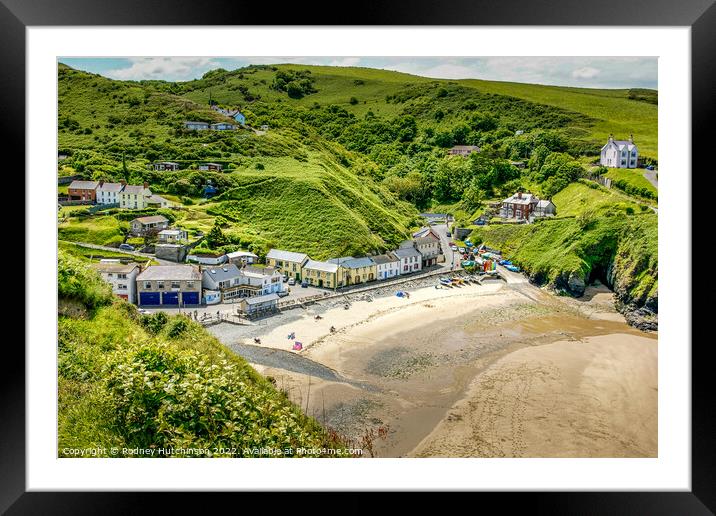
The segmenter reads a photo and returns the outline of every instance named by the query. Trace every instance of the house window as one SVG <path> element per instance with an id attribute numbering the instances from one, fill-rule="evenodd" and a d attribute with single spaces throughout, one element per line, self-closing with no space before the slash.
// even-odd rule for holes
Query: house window
<path id="1" fill-rule="evenodd" d="M 164 289 L 164 281 L 159 281 L 158 284 L 158 289 Z"/>
<path id="2" fill-rule="evenodd" d="M 126 279 L 127 277 L 127 275 L 122 273 L 123 274 L 118 274 L 118 278 L 121 279 Z"/>
<path id="3" fill-rule="evenodd" d="M 151 289 L 152 285 L 150 281 L 145 281 L 144 284 L 144 288 L 147 289 Z"/>
<path id="4" fill-rule="evenodd" d="M 178 281 L 172 281 L 171 286 L 171 288 L 176 289 L 180 288 L 180 282 Z"/>
<path id="5" fill-rule="evenodd" d="M 125 284 L 118 284 L 117 286 L 118 290 L 125 290 L 127 289 L 127 285 Z"/>

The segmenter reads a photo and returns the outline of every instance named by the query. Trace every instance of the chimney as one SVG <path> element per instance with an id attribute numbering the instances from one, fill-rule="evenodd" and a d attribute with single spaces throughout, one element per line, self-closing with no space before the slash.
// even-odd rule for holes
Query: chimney
<path id="1" fill-rule="evenodd" d="M 145 181 L 143 184 L 143 186 L 145 189 L 148 188 L 149 184 L 148 186 L 148 182 Z"/>
<path id="2" fill-rule="evenodd" d="M 632 143 L 633 143 L 633 134 L 630 134 L 629 142 Z"/>
<path id="3" fill-rule="evenodd" d="M 518 199 L 522 199 L 522 193 L 521 191 L 517 193 L 517 197 Z"/>
<path id="4" fill-rule="evenodd" d="M 102 187 L 104 183 L 104 180 L 100 180 L 99 183 L 99 187 Z"/>
<path id="5" fill-rule="evenodd" d="M 120 184 L 124 185 L 125 187 L 127 183 L 126 182 L 123 178 L 121 181 L 120 179 Z"/>
<path id="6" fill-rule="evenodd" d="M 614 141 L 612 140 L 614 139 L 612 134 L 610 134 L 608 140 L 610 142 Z"/>

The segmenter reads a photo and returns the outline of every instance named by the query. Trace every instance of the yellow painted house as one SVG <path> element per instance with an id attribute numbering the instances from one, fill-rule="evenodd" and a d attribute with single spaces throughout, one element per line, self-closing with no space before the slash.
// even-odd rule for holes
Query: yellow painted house
<path id="1" fill-rule="evenodd" d="M 329 263 L 334 263 L 338 265 L 344 279 L 344 284 L 349 285 L 358 284 L 376 280 L 377 278 L 377 264 L 369 257 L 355 258 L 348 257 L 330 260 Z"/>
<path id="2" fill-rule="evenodd" d="M 300 282 L 302 278 L 302 269 L 304 265 L 309 259 L 306 254 L 275 249 L 271 249 L 266 256 L 266 262 L 268 266 L 273 267 L 289 277 L 293 277 Z"/>
<path id="3" fill-rule="evenodd" d="M 335 288 L 343 286 L 344 282 L 343 275 L 343 269 L 334 263 L 313 260 L 308 259 L 303 267 L 303 279 L 307 281 L 312 286 L 328 288 Z"/>

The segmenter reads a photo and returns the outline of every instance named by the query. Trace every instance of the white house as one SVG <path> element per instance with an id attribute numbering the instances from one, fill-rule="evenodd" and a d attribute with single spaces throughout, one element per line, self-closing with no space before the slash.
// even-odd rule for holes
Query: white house
<path id="1" fill-rule="evenodd" d="M 148 183 L 145 182 L 143 185 L 125 185 L 123 189 L 118 194 L 119 203 L 121 208 L 130 209 L 143 209 L 147 208 L 148 201 L 153 195 L 151 191 L 148 187 Z"/>
<path id="2" fill-rule="evenodd" d="M 111 260 L 103 260 L 94 266 L 102 278 L 112 286 L 112 292 L 116 295 L 134 304 L 137 302 L 136 289 L 136 278 L 140 271 L 140 267 L 137 263 L 123 264 L 116 258 Z"/>
<path id="3" fill-rule="evenodd" d="M 248 267 L 241 269 L 231 262 L 213 267 L 205 267 L 202 274 L 202 286 L 205 290 L 221 292 L 221 301 L 226 301 L 231 299 L 281 293 L 286 289 L 282 279 L 282 275 L 276 270 L 272 268 L 264 268 Z"/>
<path id="4" fill-rule="evenodd" d="M 401 258 L 400 258 L 392 253 L 388 253 L 372 257 L 374 262 L 377 264 L 377 280 L 383 280 L 388 279 L 399 275 L 401 268 Z"/>
<path id="5" fill-rule="evenodd" d="M 182 241 L 188 240 L 188 235 L 186 230 L 180 229 L 164 229 L 158 233 L 158 239 L 160 243 L 164 243 L 173 244 Z"/>
<path id="6" fill-rule="evenodd" d="M 391 253 L 400 259 L 400 274 L 406 274 L 419 271 L 422 269 L 422 256 L 418 250 L 414 246 L 413 241 L 407 241 L 399 248 Z"/>
<path id="7" fill-rule="evenodd" d="M 258 259 L 257 255 L 249 251 L 243 251 L 242 250 L 231 252 L 226 254 L 228 261 L 237 265 L 251 264 L 255 263 Z"/>
<path id="8" fill-rule="evenodd" d="M 257 267 L 247 266 L 241 270 L 244 284 L 260 288 L 260 295 L 277 294 L 285 291 L 286 287 L 283 281 L 283 276 L 277 269 L 269 267 L 261 268 Z"/>
<path id="9" fill-rule="evenodd" d="M 611 134 L 606 145 L 602 147 L 600 155 L 600 164 L 605 167 L 622 168 L 636 168 L 638 160 L 638 149 L 631 135 L 628 141 L 615 140 Z"/>
<path id="10" fill-rule="evenodd" d="M 119 196 L 125 185 L 124 183 L 109 183 L 102 181 L 100 181 L 96 191 L 96 202 L 103 205 L 114 204 L 120 203 Z"/>

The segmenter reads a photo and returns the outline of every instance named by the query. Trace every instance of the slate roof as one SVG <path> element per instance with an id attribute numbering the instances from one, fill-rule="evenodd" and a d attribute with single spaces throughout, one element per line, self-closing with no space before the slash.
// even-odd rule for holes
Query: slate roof
<path id="1" fill-rule="evenodd" d="M 156 215 L 152 216 L 139 217 L 131 221 L 133 222 L 137 221 L 144 225 L 154 223 L 164 222 L 168 222 L 167 218 L 161 215 Z"/>
<path id="2" fill-rule="evenodd" d="M 372 258 L 375 263 L 379 265 L 383 264 L 392 263 L 400 261 L 401 260 L 397 257 L 393 255 L 389 254 L 381 254 L 383 255 L 379 255 L 372 257 Z"/>
<path id="3" fill-rule="evenodd" d="M 520 198 L 517 197 L 517 193 L 508 198 L 503 201 L 503 203 L 516 204 L 525 205 L 529 204 L 533 201 L 537 201 L 537 199 L 534 195 L 530 194 L 522 193 L 522 197 Z"/>
<path id="4" fill-rule="evenodd" d="M 98 181 L 85 181 L 75 180 L 67 187 L 70 189 L 75 189 L 94 190 L 98 187 L 99 183 Z"/>
<path id="5" fill-rule="evenodd" d="M 362 257 L 360 258 L 353 258 L 341 263 L 341 266 L 351 269 L 355 269 L 363 267 L 370 267 L 376 263 L 369 257 Z"/>
<path id="6" fill-rule="evenodd" d="M 95 269 L 99 272 L 104 273 L 128 273 L 132 272 L 135 268 L 139 268 L 139 265 L 135 263 L 130 263 L 126 264 L 113 262 L 102 262 L 98 263 L 92 264 Z"/>
<path id="7" fill-rule="evenodd" d="M 307 254 L 287 251 L 276 249 L 271 249 L 268 253 L 266 257 L 270 259 L 301 263 L 308 257 Z"/>
<path id="8" fill-rule="evenodd" d="M 335 263 L 312 260 L 309 259 L 304 266 L 305 270 L 306 269 L 316 270 L 331 273 L 335 273 L 338 269 L 338 265 Z"/>
<path id="9" fill-rule="evenodd" d="M 98 186 L 97 190 L 99 191 L 112 192 L 121 192 L 125 185 L 121 183 L 102 183 L 104 184 Z"/>
<path id="10" fill-rule="evenodd" d="M 186 265 L 169 265 L 165 266 L 150 266 L 137 276 L 137 281 L 158 280 L 201 280 L 201 275 L 197 266 Z"/>
<path id="11" fill-rule="evenodd" d="M 213 266 L 204 268 L 203 273 L 204 276 L 212 279 L 217 283 L 223 281 L 230 280 L 240 276 L 241 273 L 239 268 L 234 264 L 224 264 L 219 266 Z"/>
<path id="12" fill-rule="evenodd" d="M 142 185 L 126 185 L 123 191 L 123 193 L 132 194 L 144 194 L 145 189 L 146 190 L 150 193 L 148 194 L 151 195 L 151 191 L 149 191 L 148 187 L 147 189 Z"/>
<path id="13" fill-rule="evenodd" d="M 413 247 L 406 247 L 400 248 L 392 252 L 392 253 L 400 258 L 415 257 L 421 257 L 421 254 Z"/>
<path id="14" fill-rule="evenodd" d="M 279 296 L 275 293 L 259 296 L 255 296 L 244 298 L 243 301 L 250 305 L 255 305 L 279 299 Z"/>

